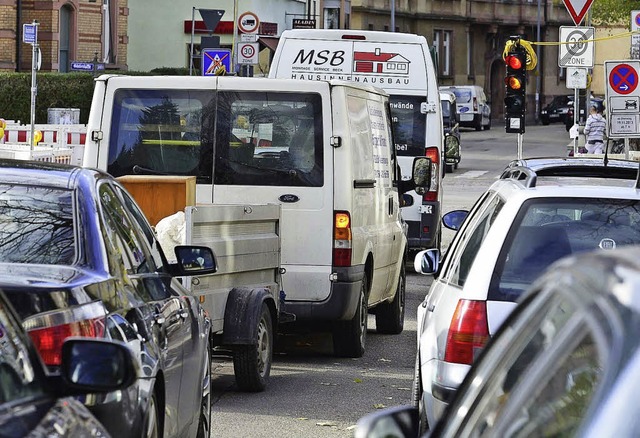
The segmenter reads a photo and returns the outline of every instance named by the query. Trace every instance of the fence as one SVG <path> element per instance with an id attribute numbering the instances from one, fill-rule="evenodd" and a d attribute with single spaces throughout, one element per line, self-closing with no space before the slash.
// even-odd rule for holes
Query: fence
<path id="1" fill-rule="evenodd" d="M 86 136 L 86 125 L 37 124 L 33 128 L 42 133 L 42 138 L 38 144 L 31 149 L 30 144 L 30 126 L 8 121 L 3 136 L 0 140 L 0 158 L 9 158 L 82 165 L 82 161 Z"/>

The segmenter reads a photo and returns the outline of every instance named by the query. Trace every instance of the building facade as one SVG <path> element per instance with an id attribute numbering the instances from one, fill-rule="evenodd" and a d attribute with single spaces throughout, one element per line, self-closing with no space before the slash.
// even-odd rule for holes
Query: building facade
<path id="1" fill-rule="evenodd" d="M 66 72 L 70 70 L 72 62 L 91 62 L 95 60 L 109 69 L 126 69 L 127 64 L 128 22 L 128 0 L 30 0 L 0 0 L 0 71 L 30 71 L 32 62 L 32 46 L 23 42 L 23 25 L 38 22 L 37 42 L 41 57 L 40 71 Z"/>

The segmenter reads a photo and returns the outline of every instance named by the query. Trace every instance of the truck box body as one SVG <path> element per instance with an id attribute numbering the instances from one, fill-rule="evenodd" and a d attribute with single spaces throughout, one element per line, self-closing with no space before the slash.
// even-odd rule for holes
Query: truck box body
<path id="1" fill-rule="evenodd" d="M 104 169 L 116 176 L 135 174 L 196 175 L 196 203 L 190 227 L 198 238 L 189 242 L 210 244 L 215 253 L 227 251 L 198 224 L 205 219 L 198 210 L 199 206 L 241 205 L 248 210 L 253 205 L 275 204 L 280 210 L 279 230 L 282 282 L 287 312 L 294 313 L 298 322 L 320 323 L 350 322 L 360 313 L 362 287 L 366 285 L 365 310 L 393 302 L 400 284 L 404 294 L 404 266 L 407 243 L 401 221 L 398 188 L 399 169 L 392 142 L 388 97 L 381 89 L 339 81 L 296 81 L 277 79 L 225 77 L 146 77 L 104 76 L 97 79 L 88 126 L 88 140 L 85 146 L 84 165 Z M 252 260 L 260 266 L 260 256 Z"/>
<path id="2" fill-rule="evenodd" d="M 269 72 L 270 78 L 290 78 L 302 83 L 310 81 L 338 79 L 360 84 L 374 85 L 385 90 L 390 95 L 391 113 L 395 130 L 395 145 L 404 177 L 410 176 L 413 157 L 429 155 L 433 164 L 431 187 L 427 195 L 422 196 L 413 191 L 414 205 L 404 209 L 402 214 L 409 226 L 409 248 L 416 249 L 440 246 L 440 224 L 442 196 L 441 179 L 444 173 L 442 133 L 443 131 L 437 77 L 425 37 L 411 34 L 353 30 L 294 29 L 284 31 L 281 36 Z"/>

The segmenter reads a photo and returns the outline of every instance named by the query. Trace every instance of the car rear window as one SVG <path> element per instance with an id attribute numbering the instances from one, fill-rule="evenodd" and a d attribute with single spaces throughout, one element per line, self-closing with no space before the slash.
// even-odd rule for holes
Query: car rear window
<path id="1" fill-rule="evenodd" d="M 74 231 L 74 211 L 73 192 L 68 190 L 37 186 L 0 184 L 0 260 L 4 263 L 57 264 L 69 265 L 74 262 L 76 255 L 76 245 Z"/>
<path id="2" fill-rule="evenodd" d="M 471 102 L 472 98 L 472 94 L 471 90 L 467 89 L 462 89 L 454 88 L 452 90 L 456 96 L 456 99 L 458 103 L 467 103 Z"/>
<path id="3" fill-rule="evenodd" d="M 632 244 L 640 244 L 640 201 L 634 200 L 561 198 L 557 199 L 533 199 L 524 203 L 508 234 L 500 254 L 492 280 L 488 296 L 489 300 L 506 301 L 517 301 L 520 296 L 528 287 L 549 265 L 563 257 L 573 254 L 593 250 L 609 250 Z"/>

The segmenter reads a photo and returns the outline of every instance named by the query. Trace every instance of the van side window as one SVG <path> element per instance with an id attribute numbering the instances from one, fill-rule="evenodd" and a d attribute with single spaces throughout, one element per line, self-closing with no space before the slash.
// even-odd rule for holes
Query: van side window
<path id="1" fill-rule="evenodd" d="M 321 97 L 317 94 L 253 92 L 218 92 L 218 107 L 215 134 L 215 169 L 214 184 L 276 186 L 300 186 L 319 187 L 323 185 L 323 128 L 321 110 Z"/>
<path id="2" fill-rule="evenodd" d="M 212 152 L 213 142 L 208 130 L 202 127 L 212 125 L 214 92 L 206 90 L 160 90 L 122 89 L 115 91 L 112 117 L 107 171 L 115 177 L 134 174 L 162 174 L 196 176 L 198 183 L 211 183 L 212 169 Z"/>

